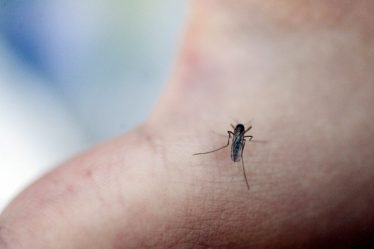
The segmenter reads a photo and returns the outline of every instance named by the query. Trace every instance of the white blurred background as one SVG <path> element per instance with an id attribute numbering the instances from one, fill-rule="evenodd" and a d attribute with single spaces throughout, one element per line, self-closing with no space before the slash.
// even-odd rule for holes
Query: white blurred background
<path id="1" fill-rule="evenodd" d="M 186 2 L 181 0 L 36 0 L 0 0 L 0 212 L 19 191 L 47 170 L 76 153 L 100 141 L 124 132 L 134 127 L 146 118 L 160 93 L 174 59 L 186 15 Z"/>

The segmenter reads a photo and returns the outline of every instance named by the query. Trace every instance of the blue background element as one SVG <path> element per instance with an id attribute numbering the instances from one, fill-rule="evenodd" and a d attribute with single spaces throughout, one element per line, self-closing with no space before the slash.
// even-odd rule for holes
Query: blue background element
<path id="1" fill-rule="evenodd" d="M 179 0 L 93 0 L 57 0 L 53 1 L 41 0 L 16 0 L 12 1 L 0 0 L 0 186 L 0 210 L 19 191 L 30 182 L 49 168 L 90 146 L 105 139 L 122 133 L 134 127 L 147 117 L 160 93 L 175 58 L 186 12 L 185 1 Z"/>

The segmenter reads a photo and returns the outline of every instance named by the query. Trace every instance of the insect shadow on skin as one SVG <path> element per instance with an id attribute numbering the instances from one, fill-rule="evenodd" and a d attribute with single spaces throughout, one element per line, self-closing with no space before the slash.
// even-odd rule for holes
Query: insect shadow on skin
<path id="1" fill-rule="evenodd" d="M 227 144 L 219 148 L 210 151 L 198 153 L 193 154 L 193 156 L 207 154 L 215 152 L 225 148 L 229 146 L 231 137 L 232 135 L 231 148 L 231 158 L 233 162 L 237 162 L 241 161 L 242 163 L 243 175 L 248 189 L 249 191 L 249 185 L 246 174 L 243 157 L 243 152 L 245 145 L 246 139 L 247 137 L 249 142 L 253 139 L 253 135 L 245 135 L 252 127 L 253 126 L 249 126 L 246 130 L 244 125 L 240 123 L 235 126 L 231 124 L 233 131 L 227 131 L 228 135 L 229 135 L 228 139 Z"/>

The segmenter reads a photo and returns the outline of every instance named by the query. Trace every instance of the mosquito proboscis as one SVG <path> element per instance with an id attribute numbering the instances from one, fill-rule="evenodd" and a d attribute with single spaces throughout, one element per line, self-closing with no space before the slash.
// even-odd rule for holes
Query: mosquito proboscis
<path id="1" fill-rule="evenodd" d="M 237 162 L 241 161 L 242 165 L 243 173 L 248 190 L 249 190 L 249 185 L 246 174 L 243 157 L 243 152 L 245 145 L 246 139 L 247 137 L 249 142 L 253 139 L 253 135 L 245 135 L 252 127 L 253 126 L 249 126 L 246 130 L 244 125 L 239 123 L 235 126 L 231 125 L 233 129 L 233 131 L 227 131 L 228 135 L 229 135 L 228 139 L 227 144 L 219 148 L 210 151 L 199 153 L 192 154 L 195 156 L 196 155 L 200 155 L 212 153 L 218 151 L 227 147 L 230 145 L 230 139 L 232 135 L 231 150 L 231 157 L 232 161 Z"/>

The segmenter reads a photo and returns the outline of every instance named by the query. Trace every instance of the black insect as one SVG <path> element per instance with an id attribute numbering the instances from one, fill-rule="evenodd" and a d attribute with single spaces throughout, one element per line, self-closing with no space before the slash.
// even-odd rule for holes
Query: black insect
<path id="1" fill-rule="evenodd" d="M 247 179 L 246 173 L 244 165 L 243 154 L 243 150 L 245 146 L 246 139 L 244 138 L 249 138 L 248 142 L 252 140 L 253 136 L 249 135 L 245 135 L 252 127 L 253 126 L 249 126 L 246 130 L 243 124 L 237 124 L 235 128 L 232 124 L 231 126 L 234 130 L 233 132 L 231 131 L 227 131 L 227 132 L 229 136 L 227 144 L 224 146 L 214 150 L 206 152 L 192 154 L 195 155 L 199 155 L 211 153 L 225 148 L 229 146 L 230 142 L 231 134 L 232 136 L 231 154 L 231 158 L 234 162 L 238 162 L 241 161 L 242 163 L 243 173 L 246 183 L 248 189 L 249 189 L 249 185 Z"/>

